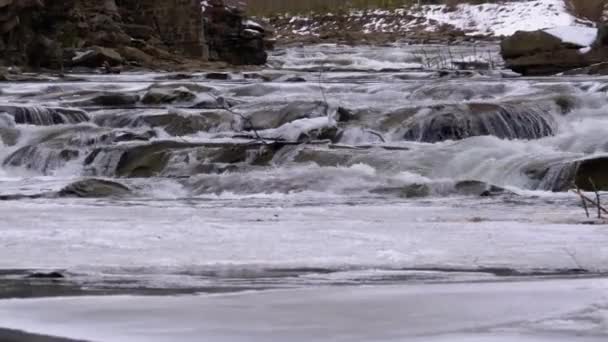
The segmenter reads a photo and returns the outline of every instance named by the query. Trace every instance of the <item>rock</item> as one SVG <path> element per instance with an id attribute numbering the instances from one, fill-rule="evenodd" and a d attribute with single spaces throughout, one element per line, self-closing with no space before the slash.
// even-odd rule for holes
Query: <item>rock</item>
<path id="1" fill-rule="evenodd" d="M 144 124 L 154 128 L 161 127 L 169 134 L 173 136 L 182 136 L 194 134 L 200 132 L 215 132 L 235 130 L 239 122 L 236 116 L 226 111 L 218 111 L 193 114 L 189 113 L 182 113 L 173 111 L 167 114 L 142 116 L 137 119 L 133 124 L 137 126 Z"/>
<path id="2" fill-rule="evenodd" d="M 58 197 L 70 197 L 89 198 L 120 197 L 128 195 L 132 192 L 128 187 L 122 184 L 112 181 L 97 179 L 87 179 L 78 181 L 67 186 L 58 192 Z"/>
<path id="3" fill-rule="evenodd" d="M 585 191 L 593 191 L 596 189 L 600 191 L 604 191 L 608 190 L 608 157 L 599 157 L 595 158 L 591 158 L 576 162 L 576 170 L 574 178 L 574 184 L 579 188 Z"/>
<path id="4" fill-rule="evenodd" d="M 79 66 L 95 68 L 102 67 L 107 64 L 111 66 L 115 66 L 123 64 L 124 60 L 122 56 L 114 49 L 97 46 L 95 46 L 79 53 L 71 59 L 71 66 Z"/>
<path id="5" fill-rule="evenodd" d="M 466 181 L 460 181 L 455 184 L 455 189 L 459 194 L 469 196 L 477 196 L 486 197 L 511 193 L 504 188 L 489 184 L 484 182 L 472 180 L 468 180 Z"/>
<path id="6" fill-rule="evenodd" d="M 16 145 L 18 141 L 20 136 L 20 132 L 18 129 L 7 127 L 1 127 L 0 125 L 0 143 L 4 144 L 6 146 L 12 146 Z"/>
<path id="7" fill-rule="evenodd" d="M 553 135 L 557 126 L 550 111 L 557 110 L 557 104 L 521 103 L 506 103 L 502 104 L 480 103 L 470 103 L 458 105 L 440 105 L 422 109 L 412 110 L 411 108 L 394 112 L 388 115 L 381 123 L 382 131 L 389 131 L 404 125 L 406 129 L 404 135 L 405 140 L 428 142 L 433 143 L 448 140 L 459 140 L 474 136 L 492 135 L 504 139 L 536 139 Z"/>
<path id="8" fill-rule="evenodd" d="M 210 1 L 205 11 L 205 31 L 208 36 L 207 41 L 209 48 L 210 56 L 212 60 L 222 60 L 237 65 L 244 65 L 248 64 L 259 65 L 265 64 L 268 58 L 265 40 L 266 34 L 264 28 L 260 25 L 246 19 L 244 13 L 237 8 L 224 6 L 223 1 Z"/>
<path id="9" fill-rule="evenodd" d="M 132 64 L 136 64 L 146 66 L 153 66 L 157 63 L 154 57 L 141 50 L 140 49 L 128 46 L 118 47 L 119 52 L 126 62 Z"/>
<path id="10" fill-rule="evenodd" d="M 132 94 L 118 93 L 102 93 L 95 96 L 88 100 L 82 101 L 75 103 L 76 105 L 83 106 L 107 106 L 112 107 L 133 106 L 137 104 L 140 99 L 139 95 Z"/>
<path id="11" fill-rule="evenodd" d="M 276 128 L 299 119 L 310 118 L 322 116 L 326 116 L 327 106 L 324 102 L 318 101 L 293 101 L 289 103 L 273 103 L 261 108 L 256 107 L 250 108 L 242 108 L 247 119 L 245 123 L 245 128 L 249 130 L 253 129 L 260 130 Z M 240 112 L 241 108 L 236 107 L 233 111 Z"/>
<path id="12" fill-rule="evenodd" d="M 115 166 L 115 170 L 110 170 L 108 176 L 129 177 L 151 177 L 159 175 L 165 169 L 173 151 L 181 149 L 186 149 L 198 146 L 197 144 L 184 143 L 172 141 L 159 141 L 151 143 L 137 146 L 128 147 L 124 150 L 120 148 L 110 148 L 109 150 L 99 149 L 93 151 L 85 160 L 85 164 L 90 165 L 94 163 L 102 154 L 114 154 L 119 153 L 120 157 L 118 162 Z M 102 165 L 104 169 L 107 167 Z"/>
<path id="13" fill-rule="evenodd" d="M 582 68 L 587 66 L 605 61 L 608 56 L 608 47 L 604 44 L 597 42 L 602 40 L 601 33 L 598 37 L 598 40 L 589 51 L 581 51 L 582 47 L 571 43 L 565 43 L 558 38 L 541 30 L 530 32 L 518 31 L 513 35 L 504 39 L 501 44 L 501 52 L 507 68 L 524 75 L 551 75 L 573 69 Z"/>
<path id="14" fill-rule="evenodd" d="M 506 59 L 532 55 L 538 53 L 558 50 L 563 48 L 563 44 L 560 39 L 552 35 L 541 30 L 536 31 L 518 31 L 514 34 L 502 40 L 500 45 L 501 51 L 501 55 Z"/>
<path id="15" fill-rule="evenodd" d="M 27 275 L 27 278 L 34 279 L 61 279 L 66 277 L 61 273 L 56 271 L 52 272 L 37 272 Z"/>
<path id="16" fill-rule="evenodd" d="M 229 80 L 232 78 L 230 74 L 226 73 L 212 72 L 214 73 L 207 73 L 205 76 L 206 79 L 215 80 Z"/>
<path id="17" fill-rule="evenodd" d="M 29 44 L 27 50 L 27 57 L 29 65 L 35 68 L 45 67 L 55 69 L 60 69 L 63 64 L 63 51 L 60 44 L 58 42 L 48 38 L 43 35 L 37 35 Z"/>
<path id="18" fill-rule="evenodd" d="M 405 186 L 399 187 L 388 187 L 378 188 L 371 190 L 371 193 L 382 195 L 387 195 L 394 196 L 402 198 L 415 198 L 428 197 L 431 191 L 427 184 L 410 184 Z"/>
<path id="19" fill-rule="evenodd" d="M 604 62 L 587 66 L 589 67 L 580 68 L 569 70 L 563 73 L 563 75 L 596 75 L 603 76 L 608 75 L 608 62 Z"/>
<path id="20" fill-rule="evenodd" d="M 284 146 L 280 144 L 249 144 L 227 143 L 223 144 L 203 143 L 192 143 L 172 141 L 156 141 L 149 143 L 135 146 L 131 145 L 95 149 L 85 160 L 85 164 L 91 168 L 92 173 L 115 177 L 153 177 L 157 176 L 174 177 L 187 177 L 199 173 L 211 173 L 235 170 L 238 166 L 249 167 L 269 164 L 275 152 Z M 232 164 L 231 168 L 225 165 Z"/>
<path id="21" fill-rule="evenodd" d="M 89 121 L 90 119 L 86 112 L 77 109 L 53 107 L 31 106 L 14 106 L 0 105 L 0 113 L 4 112 L 14 117 L 14 122 L 18 124 L 23 124 L 40 125 L 44 126 L 62 124 L 74 124 Z"/>
<path id="22" fill-rule="evenodd" d="M 151 88 L 144 96 L 141 103 L 148 104 L 169 104 L 177 102 L 188 102 L 192 101 L 196 99 L 196 95 L 185 87 L 179 87 L 174 89 L 160 88 Z"/>

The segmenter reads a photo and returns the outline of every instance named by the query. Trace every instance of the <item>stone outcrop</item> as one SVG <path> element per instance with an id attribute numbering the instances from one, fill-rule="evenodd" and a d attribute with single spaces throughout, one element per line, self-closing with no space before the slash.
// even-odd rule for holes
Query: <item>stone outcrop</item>
<path id="1" fill-rule="evenodd" d="M 262 64 L 266 62 L 266 54 L 264 50 L 264 28 L 247 20 L 241 11 L 225 6 L 221 0 L 211 1 L 204 21 L 200 0 L 76 0 L 54 1 L 30 0 L 0 0 L 0 52 L 0 64 L 56 69 L 81 67 L 92 68 L 104 67 L 107 72 L 120 72 L 122 67 L 142 67 L 158 69 L 172 69 L 203 66 L 209 59 L 237 64 Z"/>
<path id="2" fill-rule="evenodd" d="M 210 0 L 204 12 L 205 22 L 205 31 L 208 37 L 207 42 L 211 59 L 226 61 L 232 64 L 240 65 L 251 64 L 257 65 L 266 63 L 268 57 L 265 48 L 266 43 L 265 39 L 266 35 L 265 29 L 260 25 L 250 20 L 246 20 L 243 11 L 237 8 L 225 6 L 222 0 Z"/>
<path id="3" fill-rule="evenodd" d="M 605 28 L 599 27 L 597 40 L 589 48 L 572 43 L 565 42 L 554 36 L 542 30 L 529 32 L 519 31 L 513 35 L 504 39 L 501 43 L 501 53 L 508 68 L 523 75 L 551 75 L 578 68 L 582 68 L 605 61 L 608 57 L 607 33 Z"/>

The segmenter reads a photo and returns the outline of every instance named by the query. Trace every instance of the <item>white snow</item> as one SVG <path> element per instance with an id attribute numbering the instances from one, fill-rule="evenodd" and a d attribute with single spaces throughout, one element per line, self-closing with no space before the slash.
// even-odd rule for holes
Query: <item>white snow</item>
<path id="1" fill-rule="evenodd" d="M 544 30 L 545 32 L 550 34 L 558 38 L 564 42 L 576 45 L 580 47 L 587 47 L 593 44 L 597 36 L 598 29 L 589 27 L 565 26 L 556 27 Z"/>
<path id="2" fill-rule="evenodd" d="M 572 26 L 592 27 L 593 23 L 576 17 L 570 13 L 565 4 L 565 0 L 531 0 L 529 1 L 517 1 L 477 4 L 461 4 L 452 8 L 445 5 L 426 5 L 390 10 L 354 11 L 350 14 L 349 22 L 358 22 L 362 24 L 364 33 L 408 32 L 421 30 L 434 31 L 440 30 L 442 25 L 450 25 L 463 31 L 468 35 L 506 36 L 518 31 L 531 31 L 555 27 Z M 313 34 L 318 34 L 321 25 L 325 25 L 324 30 L 339 29 L 336 22 L 317 22 L 311 17 L 302 16 L 290 18 L 290 30 L 300 35 Z M 298 28 L 303 25 L 307 26 L 306 31 Z"/>
<path id="3" fill-rule="evenodd" d="M 471 34 L 502 36 L 511 35 L 517 30 L 530 31 L 559 26 L 569 26 L 578 25 L 579 20 L 569 13 L 563 0 L 535 0 L 533 1 L 514 1 L 505 3 L 472 5 L 468 4 L 458 5 L 455 10 L 448 10 L 445 5 L 433 5 L 423 6 L 420 12 L 427 19 L 436 21 L 440 23 L 450 24 Z M 416 15 L 417 8 L 410 13 Z"/>
<path id="4" fill-rule="evenodd" d="M 608 336 L 608 279 L 581 279 L 577 280 L 553 280 L 522 282 L 416 285 L 412 286 L 327 287 L 293 290 L 254 292 L 211 296 L 143 297 L 136 296 L 57 298 L 0 301 L 0 326 L 33 332 L 94 341 L 164 342 L 177 341 L 187 342 L 202 341 L 307 341 L 382 341 L 443 342 L 447 341 L 474 342 L 555 342 L 604 342 Z"/>

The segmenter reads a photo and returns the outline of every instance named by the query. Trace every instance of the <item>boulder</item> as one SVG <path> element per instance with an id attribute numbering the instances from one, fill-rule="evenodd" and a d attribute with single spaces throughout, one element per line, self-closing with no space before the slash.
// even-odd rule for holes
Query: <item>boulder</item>
<path id="1" fill-rule="evenodd" d="M 608 56 L 608 47 L 605 43 L 605 29 L 599 28 L 596 41 L 589 47 L 585 47 L 569 42 L 565 42 L 557 37 L 542 30 L 529 32 L 519 31 L 513 35 L 504 39 L 501 43 L 501 53 L 507 68 L 524 75 L 551 75 L 570 70 L 584 67 L 604 61 Z"/>
<path id="2" fill-rule="evenodd" d="M 87 100 L 77 102 L 76 105 L 83 106 L 103 106 L 114 107 L 133 106 L 137 104 L 140 99 L 139 95 L 133 94 L 119 93 L 109 92 L 96 95 L 91 98 Z"/>
<path id="3" fill-rule="evenodd" d="M 550 111 L 558 110 L 557 105 L 533 103 L 504 103 L 500 104 L 484 103 L 470 103 L 455 105 L 441 105 L 417 109 L 408 108 L 388 114 L 380 123 L 382 131 L 390 131 L 405 127 L 403 138 L 407 140 L 433 143 L 448 140 L 459 140 L 475 136 L 491 135 L 504 139 L 536 139 L 553 135 L 557 126 L 555 120 Z"/>
<path id="4" fill-rule="evenodd" d="M 527 56 L 542 52 L 553 51 L 558 50 L 563 48 L 563 44 L 560 39 L 550 34 L 540 30 L 531 32 L 523 31 L 518 31 L 514 34 L 502 40 L 500 47 L 502 56 L 506 59 L 515 58 L 523 56 Z"/>
<path id="5" fill-rule="evenodd" d="M 131 189 L 124 185 L 114 181 L 98 179 L 87 179 L 75 182 L 67 186 L 58 192 L 58 197 L 68 197 L 91 198 L 114 197 L 120 197 L 128 195 L 131 193 Z"/>
<path id="6" fill-rule="evenodd" d="M 235 130 L 239 122 L 236 116 L 226 111 L 218 111 L 199 113 L 194 114 L 190 113 L 182 113 L 173 111 L 166 114 L 156 115 L 150 115 L 140 116 L 134 123 L 135 127 L 144 124 L 154 128 L 158 127 L 162 128 L 169 134 L 173 136 L 182 136 L 194 134 L 200 132 L 217 132 L 231 130 Z"/>
<path id="7" fill-rule="evenodd" d="M 466 180 L 464 181 L 460 181 L 455 184 L 455 189 L 459 194 L 469 196 L 476 196 L 487 197 L 512 193 L 503 188 L 490 184 L 481 181 L 471 180 Z"/>
<path id="8" fill-rule="evenodd" d="M 592 158 L 581 160 L 576 163 L 576 172 L 574 178 L 574 184 L 579 188 L 586 191 L 593 191 L 596 189 L 602 191 L 608 191 L 608 157 L 598 157 L 596 158 Z"/>
<path id="9" fill-rule="evenodd" d="M 558 192 L 563 192 L 577 187 L 584 191 L 593 191 L 596 189 L 600 191 L 608 191 L 608 157 L 602 156 L 600 157 L 592 157 L 575 160 L 558 162 L 544 167 L 531 168 L 526 174 L 532 179 L 538 179 L 539 181 L 537 188 L 542 190 Z"/>
<path id="10" fill-rule="evenodd" d="M 266 32 L 262 26 L 246 18 L 245 14 L 238 8 L 226 6 L 222 1 L 210 1 L 205 11 L 205 29 L 211 59 L 225 61 L 237 65 L 260 65 L 265 64 L 268 58 L 266 51 Z"/>
<path id="11" fill-rule="evenodd" d="M 93 68 L 104 67 L 105 65 L 116 66 L 120 65 L 124 63 L 124 58 L 114 49 L 97 46 L 95 46 L 86 50 L 78 52 L 71 60 L 71 66 L 78 67 L 89 67 Z"/>

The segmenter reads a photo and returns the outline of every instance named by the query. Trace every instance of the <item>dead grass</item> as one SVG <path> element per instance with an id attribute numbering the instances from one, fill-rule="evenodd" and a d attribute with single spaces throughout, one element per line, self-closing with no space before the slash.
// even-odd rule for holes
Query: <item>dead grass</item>
<path id="1" fill-rule="evenodd" d="M 566 0 L 569 1 L 568 5 L 573 14 L 579 17 L 585 18 L 592 21 L 600 21 L 602 18 L 604 7 L 608 5 L 608 0 Z"/>

